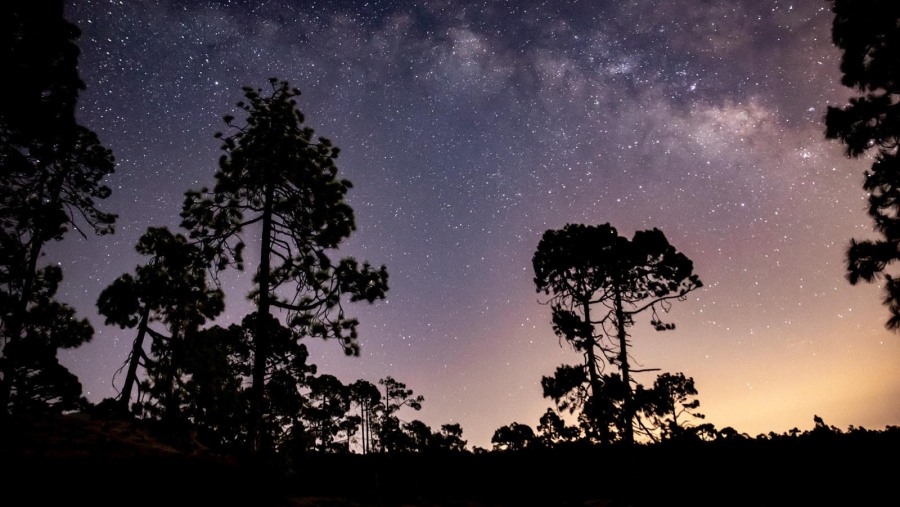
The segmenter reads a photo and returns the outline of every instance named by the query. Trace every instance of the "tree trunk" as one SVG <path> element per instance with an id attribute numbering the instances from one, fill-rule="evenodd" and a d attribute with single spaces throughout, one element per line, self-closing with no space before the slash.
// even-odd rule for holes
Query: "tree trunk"
<path id="1" fill-rule="evenodd" d="M 633 394 L 630 382 L 630 371 L 628 362 L 627 343 L 627 334 L 625 328 L 625 313 L 622 307 L 622 301 L 620 292 L 616 288 L 614 301 L 620 350 L 619 354 L 620 368 L 625 391 L 625 397 L 623 403 L 623 412 L 624 440 L 627 445 L 632 445 L 634 442 L 634 437 L 633 420 L 634 416 L 633 403 Z"/>
<path id="2" fill-rule="evenodd" d="M 131 392 L 136 381 L 136 374 L 140 359 L 143 354 L 143 342 L 149 322 L 149 307 L 145 307 L 142 312 L 138 328 L 139 330 L 134 342 L 131 354 L 128 370 L 126 374 L 125 382 L 118 401 L 119 408 L 122 413 L 127 413 L 131 396 Z"/>
<path id="3" fill-rule="evenodd" d="M 268 353 L 268 328 L 270 312 L 270 251 L 272 235 L 273 184 L 266 182 L 265 197 L 263 210 L 260 261 L 258 276 L 259 291 L 257 305 L 257 322 L 254 343 L 255 348 L 251 392 L 250 421 L 248 429 L 248 437 L 251 450 L 255 452 L 262 450 L 263 416 L 263 408 L 265 393 L 264 383 Z"/>
<path id="4" fill-rule="evenodd" d="M 588 370 L 592 393 L 592 397 L 597 395 L 600 392 L 601 388 L 596 361 L 595 347 L 596 343 L 592 332 L 586 337 L 588 344 L 587 348 L 588 364 Z M 590 316 L 590 305 L 588 299 L 582 302 L 585 321 L 587 325 L 591 325 Z"/>
<path id="5" fill-rule="evenodd" d="M 362 454 L 368 454 L 369 450 L 370 428 L 369 409 L 367 401 L 364 398 L 360 400 L 361 416 L 362 450 Z"/>
<path id="6" fill-rule="evenodd" d="M 601 443 L 609 443 L 610 437 L 606 421 L 599 421 L 596 412 L 597 403 L 597 398 L 602 389 L 601 382 L 598 373 L 597 360 L 595 350 L 596 342 L 592 332 L 586 337 L 587 342 L 587 365 L 591 390 L 591 395 L 590 400 L 592 405 L 591 416 L 600 434 Z M 582 303 L 585 323 L 591 325 L 590 314 L 590 301 L 586 298 Z"/>
<path id="7" fill-rule="evenodd" d="M 177 398 L 178 384 L 178 365 L 181 358 L 181 350 L 184 345 L 184 333 L 180 322 L 172 326 L 172 332 L 168 349 L 169 353 L 169 362 L 165 367 L 165 395 L 164 406 L 165 412 L 163 420 L 171 424 L 175 423 L 177 414 L 180 412 Z"/>

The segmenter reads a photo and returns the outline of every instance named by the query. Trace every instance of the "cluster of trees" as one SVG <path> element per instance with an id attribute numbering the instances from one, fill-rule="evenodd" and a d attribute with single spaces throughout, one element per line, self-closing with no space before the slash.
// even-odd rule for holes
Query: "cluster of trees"
<path id="1" fill-rule="evenodd" d="M 404 386 L 388 377 L 384 400 L 376 386 L 361 381 L 347 387 L 329 375 L 318 376 L 300 339 L 312 336 L 337 341 L 348 354 L 358 354 L 357 321 L 344 313 L 346 302 L 383 300 L 387 287 L 388 271 L 348 258 L 333 260 L 332 253 L 355 228 L 353 210 L 343 201 L 351 182 L 337 177 L 337 148 L 305 125 L 294 99 L 300 92 L 273 78 L 269 95 L 246 87 L 246 101 L 238 104 L 246 117 L 238 126 L 233 116 L 224 117 L 231 133 L 221 135 L 223 152 L 214 188 L 187 192 L 182 211 L 182 232 L 152 227 L 138 240 L 137 251 L 149 259 L 132 272 L 118 277 L 100 296 L 97 307 L 108 323 L 137 330 L 117 408 L 173 423 L 189 423 L 221 444 L 245 443 L 260 451 L 314 436 L 306 445 L 321 449 L 332 448 L 337 434 L 352 435 L 351 403 L 363 404 L 365 446 L 407 447 L 408 426 L 399 424 L 396 413 L 401 405 L 421 405 Z M 99 209 L 97 202 L 111 195 L 102 180 L 114 170 L 114 159 L 94 133 L 77 123 L 74 110 L 82 83 L 77 71 L 79 29 L 64 19 L 62 0 L 45 4 L 10 3 L 3 6 L 0 51 L 6 73 L 0 84 L 0 304 L 0 412 L 4 416 L 22 412 L 75 410 L 86 406 L 78 379 L 59 363 L 56 352 L 62 347 L 75 347 L 91 339 L 94 329 L 70 307 L 54 299 L 63 274 L 58 266 L 40 264 L 47 245 L 74 230 L 81 233 L 112 234 L 116 216 Z M 203 326 L 224 311 L 224 294 L 215 281 L 225 268 L 243 269 L 245 246 L 242 237 L 254 225 L 261 238 L 254 252 L 258 267 L 252 294 L 257 310 L 229 328 Z M 462 431 L 451 426 L 434 436 L 422 423 L 412 426 L 419 441 L 452 442 Z"/>
<path id="2" fill-rule="evenodd" d="M 348 355 L 359 355 L 357 321 L 344 312 L 347 302 L 383 300 L 387 290 L 388 270 L 349 258 L 333 259 L 334 252 L 355 228 L 353 211 L 343 199 L 352 185 L 337 175 L 338 148 L 306 126 L 294 100 L 300 91 L 272 78 L 269 92 L 245 87 L 246 100 L 237 104 L 245 117 L 239 125 L 231 114 L 224 118 L 230 132 L 217 134 L 223 150 L 213 188 L 186 191 L 180 232 L 150 226 L 135 247 L 147 261 L 115 279 L 100 295 L 96 306 L 108 324 L 136 330 L 119 397 L 101 403 L 103 409 L 158 421 L 175 434 L 192 435 L 207 447 L 293 452 L 339 452 L 355 445 L 361 453 L 465 449 L 459 424 L 445 424 L 436 432 L 420 420 L 402 421 L 401 409 L 420 410 L 424 398 L 389 376 L 374 384 L 361 379 L 347 386 L 332 375 L 318 374 L 302 340 L 311 336 L 337 342 Z M 77 74 L 77 28 L 63 19 L 63 2 L 46 5 L 14 3 L 2 7 L 2 57 L 9 72 L 2 82 L 0 120 L 0 247 L 0 414 L 59 412 L 89 408 L 78 381 L 56 358 L 59 347 L 75 347 L 92 338 L 92 326 L 54 296 L 63 274 L 57 265 L 40 266 L 47 243 L 62 240 L 68 231 L 112 234 L 115 215 L 101 211 L 95 202 L 111 195 L 102 181 L 114 168 L 112 153 L 101 145 L 95 134 L 75 122 L 75 104 L 83 83 Z M 257 269 L 251 294 L 256 310 L 228 327 L 206 325 L 225 311 L 225 298 L 217 277 L 226 268 L 242 270 L 247 252 L 243 238 L 248 232 L 261 236 L 252 253 Z"/>
<path id="3" fill-rule="evenodd" d="M 712 442 L 783 442 L 793 440 L 852 437 L 871 435 L 888 435 L 897 436 L 900 432 L 900 426 L 888 426 L 883 430 L 871 430 L 863 427 L 849 426 L 846 431 L 832 425 L 828 425 L 820 416 L 813 416 L 813 429 L 803 430 L 795 427 L 781 433 L 772 431 L 753 436 L 730 427 L 719 429 L 709 422 L 682 428 L 682 432 L 677 436 L 669 436 L 659 442 L 691 445 L 695 443 Z M 535 429 L 525 424 L 515 422 L 497 429 L 492 438 L 493 450 L 502 452 L 543 449 L 550 449 L 562 445 L 591 444 L 590 440 L 585 438 L 583 429 L 576 426 L 567 426 L 552 408 L 548 408 Z M 475 452 L 487 452 L 476 447 Z"/>
<path id="4" fill-rule="evenodd" d="M 111 282 L 96 302 L 107 323 L 136 331 L 119 397 L 106 403 L 111 409 L 194 430 L 207 445 L 272 450 L 340 452 L 355 442 L 362 453 L 466 449 L 459 424 L 445 424 L 436 432 L 420 421 L 401 421 L 401 409 L 420 410 L 423 398 L 389 376 L 374 384 L 361 379 L 347 386 L 334 376 L 318 373 L 302 341 L 308 337 L 335 341 L 347 355 L 359 355 L 358 322 L 344 311 L 347 303 L 383 300 L 388 289 L 387 268 L 333 255 L 355 228 L 353 209 L 343 200 L 352 183 L 337 176 L 338 148 L 307 126 L 295 103 L 300 91 L 274 78 L 267 90 L 244 88 L 245 100 L 237 104 L 242 118 L 224 116 L 228 132 L 216 134 L 223 147 L 213 188 L 186 191 L 177 233 L 163 227 L 149 227 L 135 248 L 147 261 Z M 77 378 L 58 362 L 57 350 L 82 344 L 93 337 L 92 325 L 55 297 L 63 275 L 59 266 L 40 262 L 48 245 L 74 231 L 85 237 L 113 233 L 116 216 L 98 205 L 111 191 L 101 182 L 114 171 L 114 158 L 92 131 L 78 124 L 74 112 L 82 83 L 77 71 L 79 29 L 63 18 L 63 0 L 38 3 L 11 2 L 0 7 L 0 56 L 6 72 L 0 86 L 0 417 L 23 412 L 76 410 L 87 406 Z M 536 429 L 517 423 L 497 429 L 492 443 L 499 450 L 577 441 L 602 443 L 735 437 L 736 432 L 694 423 L 701 418 L 694 380 L 681 373 L 659 373 L 649 388 L 636 381 L 635 374 L 658 370 L 633 367 L 630 330 L 639 314 L 649 314 L 651 327 L 661 332 L 675 327 L 660 317 L 702 284 L 690 259 L 675 249 L 659 229 L 640 231 L 626 239 L 610 225 L 571 224 L 544 234 L 533 257 L 536 290 L 549 299 L 554 332 L 583 357 L 541 379 L 545 397 L 553 401 Z M 843 108 L 828 108 L 826 136 L 844 142 L 850 157 L 876 152 L 864 186 L 869 193 L 869 212 L 882 239 L 852 243 L 847 253 L 850 282 L 884 277 L 890 328 L 900 329 L 900 282 L 885 271 L 900 257 L 900 137 L 898 71 L 900 64 L 900 6 L 885 0 L 858 2 L 835 0 L 833 40 L 843 52 L 843 83 L 863 93 Z M 243 270 L 248 251 L 254 262 L 253 312 L 228 327 L 207 325 L 226 309 L 218 275 L 225 269 Z M 248 249 L 244 239 L 249 233 L 260 238 Z"/>
<path id="5" fill-rule="evenodd" d="M 343 200 L 351 182 L 337 177 L 337 149 L 326 138 L 313 139 L 313 129 L 306 127 L 294 101 L 299 91 L 273 78 L 270 93 L 245 87 L 246 102 L 237 104 L 246 116 L 244 125 L 237 125 L 233 116 L 224 117 L 232 133 L 215 135 L 224 141 L 214 188 L 188 191 L 181 211 L 183 234 L 150 227 L 136 247 L 149 261 L 115 280 L 100 296 L 97 306 L 108 324 L 137 329 L 119 405 L 126 410 L 136 384 L 139 399 L 146 395 L 152 401 L 137 403 L 136 410 L 169 419 L 181 413 L 194 424 L 221 431 L 228 444 L 243 440 L 255 450 L 273 450 L 298 437 L 286 437 L 289 428 L 298 428 L 305 397 L 322 396 L 321 392 L 343 393 L 333 377 L 317 377 L 301 339 L 315 337 L 338 342 L 347 354 L 358 355 L 357 320 L 346 315 L 344 305 L 349 301 L 374 302 L 385 297 L 388 275 L 385 267 L 376 268 L 351 258 L 332 259 L 333 253 L 355 228 L 353 211 Z M 255 311 L 227 329 L 202 327 L 224 310 L 224 295 L 216 283 L 219 272 L 229 268 L 242 270 L 247 249 L 242 237 L 253 226 L 261 238 L 253 252 L 258 268 L 250 297 L 255 303 Z M 332 412 L 349 404 L 328 398 L 317 410 Z M 147 376 L 142 383 L 135 382 L 141 365 Z"/>
<path id="6" fill-rule="evenodd" d="M 81 32 L 63 18 L 63 0 L 36 3 L 6 2 L 0 9 L 0 59 L 4 73 L 0 81 L 0 351 L 0 417 L 14 412 L 75 409 L 83 403 L 80 381 L 58 362 L 57 349 L 76 347 L 92 339 L 93 329 L 86 319 L 78 318 L 74 309 L 55 298 L 63 274 L 58 265 L 43 265 L 40 261 L 49 243 L 61 240 L 72 229 L 83 236 L 112 233 L 116 215 L 102 211 L 97 204 L 111 193 L 101 181 L 115 169 L 111 151 L 102 146 L 94 133 L 76 122 L 75 109 L 78 96 L 84 85 L 77 72 L 78 46 L 74 43 Z"/>

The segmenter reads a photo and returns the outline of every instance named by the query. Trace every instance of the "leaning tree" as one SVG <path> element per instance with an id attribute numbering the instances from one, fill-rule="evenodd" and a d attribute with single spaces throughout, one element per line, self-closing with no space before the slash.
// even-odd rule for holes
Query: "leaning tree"
<path id="1" fill-rule="evenodd" d="M 168 418 L 182 414 L 177 398 L 181 354 L 185 352 L 185 342 L 197 334 L 203 324 L 219 315 L 224 309 L 224 295 L 219 288 L 211 286 L 207 279 L 208 262 L 199 246 L 189 242 L 182 234 L 174 234 L 167 229 L 150 227 L 140 238 L 135 248 L 138 253 L 150 258 L 147 263 L 137 266 L 134 274 L 122 274 L 100 293 L 97 304 L 99 313 L 105 317 L 107 325 L 114 324 L 124 328 L 137 328 L 137 333 L 127 360 L 127 368 L 123 388 L 119 394 L 118 402 L 120 411 L 127 411 L 133 388 L 137 383 L 139 366 L 143 365 L 147 374 L 146 384 L 153 399 L 147 407 L 157 406 L 160 416 Z M 148 334 L 151 338 L 149 356 L 145 349 L 145 339 Z M 164 332 L 154 328 L 154 322 L 163 326 Z"/>
<path id="2" fill-rule="evenodd" d="M 584 355 L 584 365 L 590 390 L 586 406 L 588 414 L 604 404 L 599 395 L 604 389 L 603 365 L 607 362 L 619 368 L 623 393 L 620 428 L 627 443 L 634 442 L 633 420 L 636 412 L 631 374 L 638 372 L 630 367 L 628 328 L 633 325 L 635 315 L 649 310 L 652 324 L 658 330 L 674 329 L 674 324 L 661 322 L 660 313 L 668 311 L 673 300 L 683 300 L 688 293 L 702 286 L 699 277 L 693 273 L 693 262 L 671 246 L 663 233 L 657 229 L 636 232 L 631 240 L 620 235 L 609 223 L 596 226 L 569 224 L 562 229 L 546 231 L 539 243 L 533 259 L 537 292 L 550 296 L 554 331 Z M 606 376 L 607 384 L 614 379 Z"/>
<path id="3" fill-rule="evenodd" d="M 284 313 L 293 336 L 310 336 L 337 340 L 349 355 L 358 355 L 357 320 L 346 316 L 343 305 L 345 301 L 374 301 L 385 297 L 388 275 L 385 267 L 376 268 L 348 257 L 335 262 L 330 255 L 355 229 L 354 212 L 344 199 L 352 183 L 339 177 L 335 160 L 340 150 L 325 138 L 314 139 L 314 130 L 303 125 L 304 119 L 294 100 L 301 93 L 287 83 L 273 78 L 270 82 L 272 92 L 264 95 L 262 89 L 244 88 L 246 100 L 237 104 L 246 116 L 241 126 L 232 115 L 223 117 L 232 133 L 216 135 L 224 141 L 214 188 L 187 192 L 182 213 L 183 225 L 206 249 L 218 270 L 230 266 L 243 270 L 246 233 L 257 235 L 255 288 L 250 295 L 255 300 L 258 328 L 254 334 L 254 360 L 250 398 L 249 445 L 259 451 L 265 397 L 266 365 L 270 355 L 278 348 L 267 331 L 269 319 L 276 311 Z"/>

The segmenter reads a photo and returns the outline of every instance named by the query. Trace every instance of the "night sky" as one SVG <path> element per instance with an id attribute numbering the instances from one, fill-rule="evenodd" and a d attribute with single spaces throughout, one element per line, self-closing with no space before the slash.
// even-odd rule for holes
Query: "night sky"
<path id="1" fill-rule="evenodd" d="M 692 261 L 705 286 L 671 308 L 675 331 L 654 332 L 646 315 L 633 326 L 633 356 L 640 365 L 693 376 L 707 422 L 755 434 L 812 428 L 814 414 L 843 429 L 851 425 L 877 429 L 900 422 L 900 338 L 882 327 L 887 316 L 877 285 L 851 286 L 844 277 L 844 252 L 850 238 L 872 236 L 861 182 L 870 160 L 847 160 L 839 143 L 823 140 L 825 106 L 843 104 L 852 93 L 839 84 L 839 53 L 829 39 L 832 15 L 825 1 L 546 1 L 472 2 L 130 1 L 72 0 L 65 15 L 82 29 L 80 72 L 87 86 L 79 102 L 79 117 L 117 157 L 116 173 L 106 179 L 114 194 L 101 207 L 119 214 L 115 236 L 83 239 L 74 234 L 49 249 L 45 262 L 60 262 L 66 279 L 59 298 L 76 306 L 97 328 L 93 342 L 60 354 L 94 403 L 114 394 L 112 375 L 125 359 L 135 332 L 104 326 L 94 306 L 101 289 L 142 261 L 132 248 L 147 226 L 177 227 L 183 191 L 212 185 L 221 143 L 212 137 L 242 98 L 241 86 L 267 87 L 269 76 L 285 79 L 302 90 L 299 105 L 311 127 L 340 147 L 339 169 L 354 185 L 348 196 L 359 227 L 340 253 L 388 266 L 390 290 L 386 301 L 347 306 L 360 320 L 361 356 L 346 358 L 337 343 L 309 342 L 312 363 L 347 382 L 392 376 L 426 397 L 422 412 L 402 415 L 437 427 L 446 422 L 461 422 L 468 444 L 489 447 L 494 429 L 514 421 L 534 426 L 551 401 L 541 398 L 540 377 L 581 358 L 553 334 L 546 298 L 535 292 L 531 259 L 543 231 L 570 223 L 611 224 L 623 235 L 656 226 Z M 217 323 L 237 322 L 253 308 L 246 298 L 256 259 L 250 254 L 246 273 L 225 275 L 226 313 Z M 637 379 L 652 385 L 653 373 Z"/>

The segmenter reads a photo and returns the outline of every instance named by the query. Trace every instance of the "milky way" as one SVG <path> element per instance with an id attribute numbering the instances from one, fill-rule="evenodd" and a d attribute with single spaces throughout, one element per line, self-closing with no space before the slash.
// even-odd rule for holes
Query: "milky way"
<path id="1" fill-rule="evenodd" d="M 830 41 L 832 14 L 823 0 L 773 1 L 471 2 L 127 1 L 70 1 L 65 15 L 82 29 L 80 71 L 87 87 L 79 102 L 79 118 L 116 154 L 117 171 L 107 179 L 114 193 L 102 206 L 119 214 L 115 236 L 83 240 L 73 235 L 50 249 L 45 261 L 61 263 L 66 279 L 60 296 L 95 323 L 94 341 L 61 356 L 80 378 L 91 402 L 115 394 L 112 377 L 127 355 L 134 332 L 104 326 L 93 305 L 103 287 L 142 261 L 132 248 L 147 226 L 177 227 L 183 191 L 213 184 L 223 115 L 235 113 L 242 86 L 265 87 L 270 76 L 286 79 L 303 91 L 299 104 L 310 126 L 341 148 L 339 171 L 355 185 L 348 197 L 359 227 L 341 252 L 388 266 L 391 287 L 387 301 L 351 308 L 361 322 L 361 357 L 345 358 L 338 344 L 310 342 L 313 363 L 347 381 L 393 376 L 426 397 L 422 412 L 403 414 L 433 425 L 459 421 L 470 444 L 488 448 L 495 428 L 516 421 L 534 426 L 551 401 L 541 398 L 540 377 L 581 358 L 552 333 L 548 308 L 534 288 L 531 258 L 543 231 L 570 223 L 610 223 L 629 238 L 635 230 L 657 227 L 693 261 L 705 287 L 671 308 L 676 330 L 658 334 L 641 319 L 632 327 L 634 359 L 642 365 L 693 376 L 707 421 L 751 434 L 811 427 L 814 414 L 835 425 L 880 428 L 900 421 L 900 339 L 882 328 L 887 317 L 877 286 L 850 286 L 844 276 L 844 251 L 850 238 L 872 235 L 861 184 L 867 160 L 846 160 L 839 144 L 823 140 L 825 106 L 843 104 L 851 94 L 839 84 L 839 54 Z M 236 321 L 251 310 L 247 298 L 253 263 L 245 273 L 224 276 L 228 307 L 220 323 Z"/>

